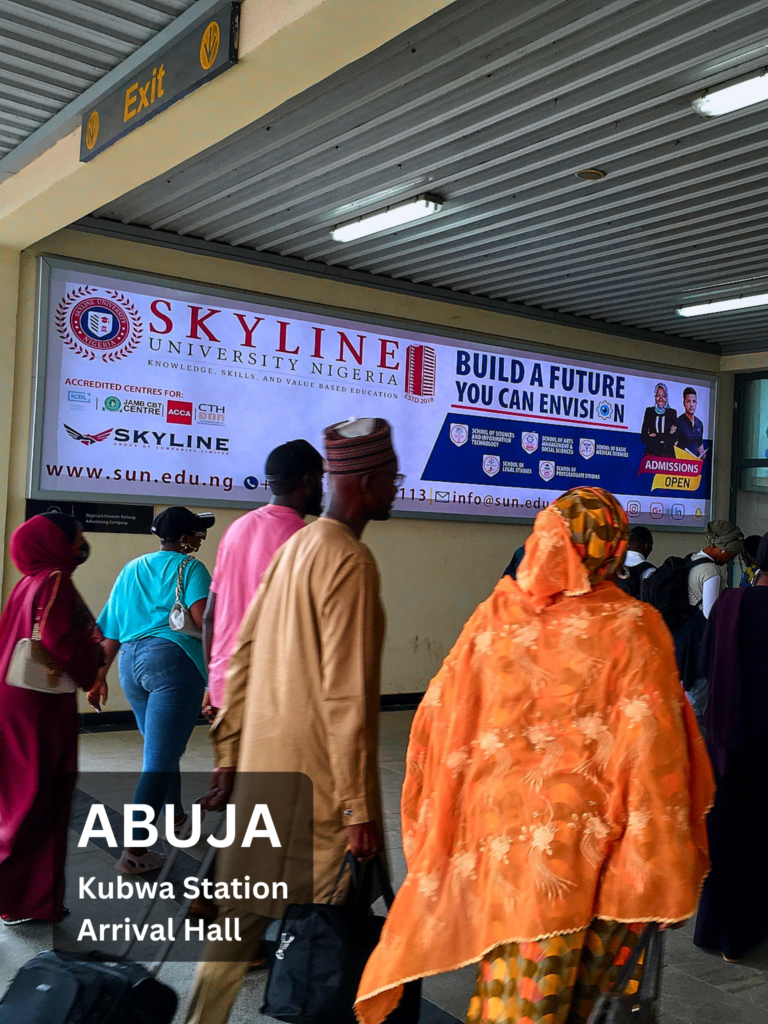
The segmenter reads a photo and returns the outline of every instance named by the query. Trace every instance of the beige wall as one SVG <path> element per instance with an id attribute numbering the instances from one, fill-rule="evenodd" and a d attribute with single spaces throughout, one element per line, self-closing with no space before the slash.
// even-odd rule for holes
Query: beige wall
<path id="1" fill-rule="evenodd" d="M 382 291 L 316 277 L 280 272 L 251 265 L 64 230 L 22 254 L 18 298 L 16 369 L 13 398 L 6 529 L 10 531 L 23 520 L 26 488 L 33 368 L 36 262 L 38 254 L 58 255 L 267 295 L 304 301 L 370 316 L 380 315 L 405 320 L 413 330 L 428 324 L 457 332 L 465 331 L 518 345 L 565 351 L 588 358 L 607 357 L 638 365 L 652 364 L 672 370 L 716 373 L 720 358 L 588 330 L 561 327 L 514 316 Z M 370 526 L 365 536 L 379 561 L 389 626 L 383 677 L 383 692 L 423 690 L 476 604 L 488 595 L 515 548 L 524 540 L 531 528 L 511 525 L 398 519 Z M 92 609 L 100 611 L 116 574 L 126 561 L 155 547 L 152 538 L 93 534 L 93 558 L 77 573 L 76 581 Z M 727 515 L 732 394 L 732 375 L 725 374 L 721 390 L 715 515 Z M 691 550 L 699 545 L 698 535 L 658 532 L 655 558 Z M 219 510 L 217 524 L 200 553 L 211 570 L 221 532 L 240 512 Z M 127 707 L 115 679 L 109 709 Z M 17 577 L 6 558 L 3 588 L 5 596 Z"/>

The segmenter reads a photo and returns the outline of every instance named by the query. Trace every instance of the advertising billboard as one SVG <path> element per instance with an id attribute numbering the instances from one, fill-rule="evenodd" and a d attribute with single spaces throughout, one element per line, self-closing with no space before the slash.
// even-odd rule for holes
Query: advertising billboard
<path id="1" fill-rule="evenodd" d="M 707 522 L 713 450 L 714 385 L 711 381 L 523 351 L 467 338 L 442 337 L 401 327 L 357 321 L 348 315 L 288 307 L 274 300 L 205 291 L 192 286 L 51 260 L 45 262 L 40 317 L 39 373 L 30 497 L 252 505 L 270 499 L 262 474 L 268 451 L 285 440 L 303 436 L 321 450 L 324 426 L 351 417 L 382 417 L 391 422 L 404 480 L 395 511 L 429 515 L 531 518 L 560 492 L 583 483 L 608 488 L 622 500 L 632 521 L 671 526 Z"/>

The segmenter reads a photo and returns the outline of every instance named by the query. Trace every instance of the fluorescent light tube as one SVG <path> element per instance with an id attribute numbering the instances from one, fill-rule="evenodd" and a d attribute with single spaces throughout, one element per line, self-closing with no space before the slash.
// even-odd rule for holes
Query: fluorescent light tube
<path id="1" fill-rule="evenodd" d="M 745 79 L 741 79 L 722 86 L 708 90 L 702 95 L 695 98 L 691 101 L 695 111 L 702 116 L 711 117 L 718 116 L 768 100 L 768 74 L 764 71 L 759 74 Z"/>
<path id="2" fill-rule="evenodd" d="M 737 298 L 678 308 L 676 312 L 679 316 L 688 317 L 705 315 L 768 305 L 768 293 Z"/>
<path id="3" fill-rule="evenodd" d="M 352 241 L 376 233 L 393 229 L 429 216 L 440 211 L 443 205 L 442 199 L 434 195 L 424 194 L 412 199 L 363 216 L 355 220 L 341 224 L 332 229 L 331 236 L 335 241 L 344 242 Z"/>

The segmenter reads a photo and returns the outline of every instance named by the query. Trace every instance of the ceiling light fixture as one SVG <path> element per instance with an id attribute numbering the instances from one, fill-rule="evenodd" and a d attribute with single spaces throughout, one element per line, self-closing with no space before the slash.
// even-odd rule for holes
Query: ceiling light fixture
<path id="1" fill-rule="evenodd" d="M 593 181 L 600 180 L 606 177 L 606 172 L 600 169 L 594 168 L 588 168 L 574 172 L 575 176 L 583 180 Z"/>
<path id="2" fill-rule="evenodd" d="M 679 316 L 688 317 L 699 316 L 756 307 L 768 306 L 768 293 L 737 298 L 678 308 L 676 312 Z"/>
<path id="3" fill-rule="evenodd" d="M 345 242 L 352 241 L 376 233 L 397 228 L 432 215 L 440 211 L 443 206 L 443 200 L 435 195 L 423 194 L 404 202 L 395 204 L 348 222 L 338 225 L 332 229 L 331 234 L 334 241 Z"/>
<path id="4" fill-rule="evenodd" d="M 709 89 L 691 100 L 694 111 L 702 116 L 709 117 L 719 116 L 768 100 L 768 74 L 764 68 L 760 73 L 738 79 L 724 85 Z"/>

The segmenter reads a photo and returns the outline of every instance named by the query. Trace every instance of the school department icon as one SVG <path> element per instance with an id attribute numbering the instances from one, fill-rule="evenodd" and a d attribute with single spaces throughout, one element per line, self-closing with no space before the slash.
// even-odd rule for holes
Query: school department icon
<path id="1" fill-rule="evenodd" d="M 596 454 L 596 443 L 594 439 L 584 438 L 579 438 L 579 452 L 582 457 L 587 460 L 591 459 Z"/>
<path id="2" fill-rule="evenodd" d="M 541 460 L 539 463 L 539 476 L 546 482 L 548 482 L 554 478 L 556 469 L 556 465 L 554 461 L 546 460 Z"/>
<path id="3" fill-rule="evenodd" d="M 69 291 L 58 303 L 55 320 L 58 333 L 65 345 L 87 360 L 94 360 L 99 356 L 103 362 L 115 362 L 131 354 L 138 346 L 142 337 L 142 323 L 138 310 L 124 293 L 114 290 L 83 286 Z"/>
<path id="4" fill-rule="evenodd" d="M 485 455 L 482 462 L 483 470 L 487 476 L 492 477 L 499 473 L 501 466 L 500 457 L 495 455 Z"/>
<path id="5" fill-rule="evenodd" d="M 469 439 L 469 429 L 467 425 L 462 423 L 455 423 L 451 425 L 449 433 L 450 438 L 453 444 L 459 447 L 463 446 Z"/>
<path id="6" fill-rule="evenodd" d="M 523 432 L 521 436 L 521 446 L 527 454 L 532 454 L 538 449 L 539 443 L 539 434 L 536 432 Z"/>

